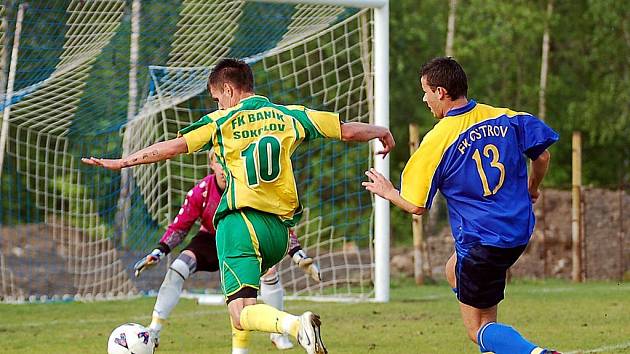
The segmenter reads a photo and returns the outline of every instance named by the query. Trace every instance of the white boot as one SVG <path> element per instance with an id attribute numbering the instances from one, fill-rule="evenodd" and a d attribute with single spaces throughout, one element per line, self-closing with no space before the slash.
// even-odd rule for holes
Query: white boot
<path id="1" fill-rule="evenodd" d="M 300 326 L 299 327 L 297 339 L 299 344 L 305 349 L 308 354 L 328 354 L 327 350 L 322 341 L 320 334 L 321 321 L 319 316 L 308 311 L 299 317 Z"/>

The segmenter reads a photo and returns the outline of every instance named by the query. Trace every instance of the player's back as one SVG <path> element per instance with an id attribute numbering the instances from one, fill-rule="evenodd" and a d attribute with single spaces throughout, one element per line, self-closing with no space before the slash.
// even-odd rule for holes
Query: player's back
<path id="1" fill-rule="evenodd" d="M 282 216 L 291 217 L 299 204 L 291 160 L 292 153 L 301 140 L 294 119 L 286 108 L 274 105 L 263 99 L 251 98 L 245 102 L 242 108 L 226 118 L 224 122 L 219 122 L 216 144 L 218 148 L 217 154 L 228 170 L 228 186 L 224 195 L 228 209 L 239 209 L 243 207 L 250 207 Z"/>
<path id="2" fill-rule="evenodd" d="M 227 186 L 215 218 L 217 220 L 230 211 L 245 208 L 251 208 L 278 215 L 289 225 L 294 224 L 296 215 L 301 209 L 290 157 L 301 142 L 320 137 L 340 137 L 339 119 L 337 114 L 310 110 L 302 106 L 288 106 L 276 105 L 263 96 L 252 96 L 243 100 L 236 106 L 230 109 L 216 111 L 208 115 L 204 125 L 188 134 L 198 131 L 204 136 L 209 135 L 219 162 L 223 164 L 226 172 Z"/>
<path id="3" fill-rule="evenodd" d="M 501 247 L 513 247 L 526 244 L 534 228 L 534 217 L 529 193 L 526 155 L 535 158 L 557 139 L 557 135 L 533 115 L 502 108 L 496 108 L 471 101 L 466 106 L 449 112 L 423 140 L 424 148 L 417 152 L 427 154 L 427 146 L 433 146 L 432 156 L 433 172 L 427 191 L 429 206 L 435 190 L 439 188 L 447 200 L 453 234 L 460 247 L 477 243 Z"/>

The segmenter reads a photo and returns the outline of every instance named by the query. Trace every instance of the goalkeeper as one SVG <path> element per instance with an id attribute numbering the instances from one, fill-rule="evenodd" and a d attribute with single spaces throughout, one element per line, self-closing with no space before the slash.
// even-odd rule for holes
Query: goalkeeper
<path id="1" fill-rule="evenodd" d="M 209 174 L 187 193 L 185 200 L 177 216 L 167 229 L 156 248 L 148 255 L 137 262 L 135 266 L 136 275 L 156 264 L 182 242 L 195 222 L 200 219 L 200 230 L 169 267 L 158 294 L 149 328 L 157 346 L 159 342 L 159 335 L 164 323 L 179 300 L 184 282 L 193 273 L 199 271 L 215 272 L 219 270 L 219 264 L 216 247 L 216 233 L 212 220 L 226 185 L 226 181 L 221 165 L 217 163 L 213 153 L 208 157 L 213 174 Z M 264 302 L 283 311 L 283 289 L 276 268 L 272 267 L 261 279 L 261 296 Z M 312 258 L 306 256 L 300 245 L 295 234 L 291 229 L 290 238 L 289 255 L 298 266 L 316 281 L 321 281 L 319 269 Z M 248 332 L 242 332 L 243 336 L 233 336 L 233 354 L 247 354 Z M 286 334 L 271 333 L 270 337 L 273 344 L 279 349 L 291 349 L 293 345 Z"/>

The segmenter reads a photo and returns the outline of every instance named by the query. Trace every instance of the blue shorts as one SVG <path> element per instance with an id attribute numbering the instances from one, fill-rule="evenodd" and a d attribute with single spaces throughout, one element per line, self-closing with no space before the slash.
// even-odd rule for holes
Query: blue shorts
<path id="1" fill-rule="evenodd" d="M 499 303 L 504 297 L 504 292 L 506 280 L 506 272 L 516 261 L 524 251 L 527 245 L 524 245 L 512 248 L 501 248 L 492 246 L 476 245 L 469 249 L 467 255 L 457 257 L 456 271 L 457 285 L 457 297 L 460 302 L 479 309 L 489 308 Z"/>

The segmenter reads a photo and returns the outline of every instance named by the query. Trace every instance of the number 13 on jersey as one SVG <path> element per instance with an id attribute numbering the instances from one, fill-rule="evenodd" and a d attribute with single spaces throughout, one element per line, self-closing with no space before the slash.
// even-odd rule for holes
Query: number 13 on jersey
<path id="1" fill-rule="evenodd" d="M 483 154 L 486 158 L 490 158 L 490 153 L 492 153 L 492 159 L 490 163 L 490 166 L 499 170 L 500 174 L 499 180 L 497 184 L 491 192 L 487 177 L 482 164 L 481 155 L 478 148 L 474 152 L 472 158 L 475 161 L 478 173 L 481 180 L 484 192 L 483 196 L 487 196 L 496 194 L 499 191 L 503 184 L 505 176 L 505 168 L 503 164 L 499 161 L 500 155 L 498 150 L 496 146 L 492 144 L 487 144 L 483 149 Z"/>

